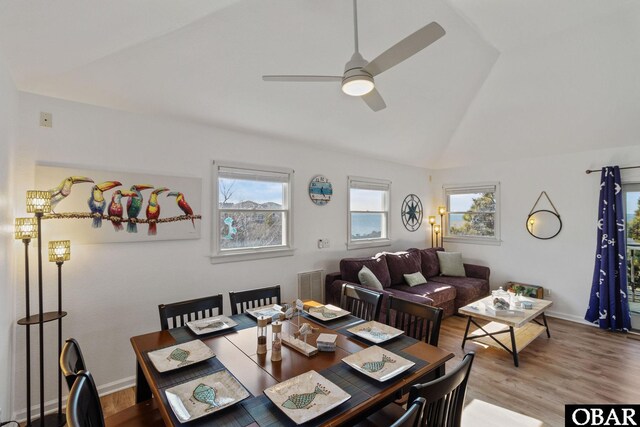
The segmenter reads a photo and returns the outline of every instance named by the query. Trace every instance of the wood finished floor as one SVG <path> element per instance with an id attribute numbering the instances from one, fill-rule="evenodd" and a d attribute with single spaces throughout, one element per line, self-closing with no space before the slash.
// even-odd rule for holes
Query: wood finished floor
<path id="1" fill-rule="evenodd" d="M 571 403 L 640 403 L 640 340 L 627 339 L 627 335 L 602 331 L 596 328 L 554 318 L 548 318 L 552 338 L 548 340 L 544 334 L 532 342 L 520 355 L 520 367 L 514 367 L 511 355 L 502 350 L 488 348 L 472 343 L 467 343 L 465 351 L 476 350 L 476 356 L 472 369 L 466 401 L 478 399 L 542 420 L 547 426 L 564 426 L 564 405 Z M 446 364 L 448 371 L 460 361 L 464 353 L 460 346 L 466 323 L 466 318 L 454 316 L 444 320 L 441 330 L 439 346 L 454 353 L 456 357 Z M 105 417 L 131 405 L 134 401 L 133 387 L 101 398 Z"/>

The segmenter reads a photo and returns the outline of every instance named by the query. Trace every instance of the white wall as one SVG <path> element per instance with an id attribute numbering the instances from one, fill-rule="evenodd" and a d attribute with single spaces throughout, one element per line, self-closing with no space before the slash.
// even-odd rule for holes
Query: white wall
<path id="1" fill-rule="evenodd" d="M 83 349 L 87 363 L 101 386 L 111 389 L 127 384 L 134 372 L 135 360 L 129 341 L 131 336 L 159 329 L 157 304 L 219 293 L 281 283 L 285 299 L 295 298 L 298 272 L 320 269 L 330 272 L 337 270 L 339 259 L 348 256 L 362 256 L 375 253 L 375 249 L 346 252 L 347 206 L 347 174 L 388 179 L 392 182 L 391 232 L 394 243 L 390 250 L 426 245 L 426 231 L 410 233 L 403 228 L 399 213 L 402 200 L 408 193 L 415 193 L 425 200 L 430 199 L 427 170 L 312 148 L 291 142 L 285 142 L 193 124 L 121 112 L 27 94 L 20 94 L 19 142 L 16 148 L 17 194 L 21 195 L 34 183 L 34 163 L 43 161 L 112 170 L 136 171 L 203 178 L 203 236 L 200 240 L 166 241 L 147 243 L 72 245 L 72 260 L 64 265 L 64 309 L 70 313 L 64 322 L 64 336 L 77 337 Z M 295 168 L 294 201 L 294 231 L 296 252 L 293 257 L 213 265 L 209 261 L 210 245 L 211 163 L 214 158 Z M 311 177 L 324 173 L 333 183 L 334 197 L 326 207 L 317 207 L 310 202 L 306 189 Z M 45 269 L 48 306 L 55 305 L 55 266 L 46 262 Z M 38 127 L 39 111 L 50 111 L 53 115 L 53 129 Z M 15 411 L 24 408 L 22 382 L 17 382 Z M 46 331 L 49 355 L 55 354 L 55 328 Z M 24 336 L 19 332 L 15 354 L 22 361 Z M 53 372 L 49 371 L 47 399 L 54 397 Z M 318 238 L 330 238 L 331 249 L 317 249 Z M 17 376 L 22 379 L 24 366 L 17 363 Z M 21 210 L 24 202 L 21 196 L 13 201 Z M 51 356 L 46 365 L 52 369 L 56 362 Z M 55 223 L 45 221 L 45 227 L 55 227 Z"/>
<path id="2" fill-rule="evenodd" d="M 596 232 L 597 208 L 599 193 L 599 172 L 586 176 L 585 169 L 597 169 L 606 165 L 640 165 L 640 145 L 626 148 L 600 150 L 538 158 L 434 171 L 431 191 L 434 195 L 433 206 L 437 206 L 443 200 L 442 184 L 469 183 L 496 181 L 501 182 L 501 196 L 500 203 L 502 244 L 498 246 L 444 243 L 447 250 L 461 251 L 465 259 L 490 266 L 492 289 L 512 280 L 541 285 L 551 290 L 550 299 L 555 302 L 550 311 L 555 315 L 582 322 L 587 306 L 591 284 L 596 244 Z M 563 222 L 563 229 L 556 238 L 549 240 L 538 240 L 529 235 L 525 227 L 527 216 L 543 189 L 547 192 L 560 214 Z M 627 182 L 640 182 L 640 170 L 629 170 L 622 173 L 623 180 Z"/>
<path id="3" fill-rule="evenodd" d="M 12 349 L 14 337 L 13 332 L 15 322 L 14 313 L 14 283 L 12 271 L 14 242 L 12 234 L 13 224 L 13 214 L 10 202 L 11 195 L 13 147 L 18 94 L 1 55 L 0 57 L 0 348 Z M 0 351 L 0 409 L 2 413 L 0 422 L 9 418 L 12 392 L 12 382 L 11 367 L 13 356 L 12 351 Z"/>

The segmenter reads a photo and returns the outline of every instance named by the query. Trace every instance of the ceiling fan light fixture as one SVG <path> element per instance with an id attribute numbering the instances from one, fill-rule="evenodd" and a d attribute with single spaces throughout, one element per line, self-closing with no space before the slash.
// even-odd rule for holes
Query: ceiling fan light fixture
<path id="1" fill-rule="evenodd" d="M 362 96 L 367 94 L 373 90 L 375 85 L 371 76 L 361 75 L 343 79 L 342 90 L 345 94 L 352 96 Z"/>

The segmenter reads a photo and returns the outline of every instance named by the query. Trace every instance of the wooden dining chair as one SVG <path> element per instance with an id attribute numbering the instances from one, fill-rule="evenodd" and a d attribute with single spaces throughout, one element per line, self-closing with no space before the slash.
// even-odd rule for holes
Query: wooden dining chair
<path id="1" fill-rule="evenodd" d="M 77 373 L 76 379 L 70 391 L 66 408 L 66 419 L 68 427 L 113 427 L 117 426 L 128 427 L 160 427 L 165 425 L 153 398 L 142 404 L 138 404 L 117 413 L 105 419 L 95 383 L 89 371 L 83 371 Z"/>
<path id="2" fill-rule="evenodd" d="M 350 312 L 355 316 L 368 321 L 379 319 L 383 295 L 380 293 L 359 287 L 347 284 L 343 284 L 341 298 L 340 307 Z"/>
<path id="3" fill-rule="evenodd" d="M 421 422 L 425 405 L 425 400 L 423 397 L 419 397 L 412 403 L 404 414 L 396 421 L 389 427 L 419 427 Z"/>
<path id="4" fill-rule="evenodd" d="M 219 294 L 211 296 L 168 304 L 162 304 L 158 305 L 161 328 L 163 330 L 185 326 L 187 322 L 204 318 L 211 317 L 223 314 L 223 295 Z"/>
<path id="5" fill-rule="evenodd" d="M 461 363 L 455 368 L 447 374 L 442 377 L 428 383 L 412 386 L 409 393 L 409 402 L 421 397 L 425 398 L 425 406 L 421 426 L 426 427 L 460 427 L 461 423 L 461 418 L 467 386 L 472 364 L 475 354 L 474 352 L 469 352 L 464 357 Z"/>
<path id="6" fill-rule="evenodd" d="M 242 313 L 249 309 L 255 308 L 271 304 L 280 304 L 281 298 L 280 284 L 272 287 L 261 288 L 235 292 L 231 291 L 229 293 L 232 315 Z"/>
<path id="7" fill-rule="evenodd" d="M 60 367 L 68 386 L 68 389 L 71 390 L 76 378 L 78 372 L 86 370 L 86 366 L 84 360 L 79 344 L 75 339 L 69 337 L 65 342 L 60 355 Z"/>
<path id="8" fill-rule="evenodd" d="M 419 340 L 424 339 L 426 343 L 434 346 L 438 346 L 440 327 L 443 316 L 443 309 L 418 303 L 389 295 L 388 300 L 388 307 L 386 319 L 386 324 L 404 331 L 406 335 Z"/>
<path id="9" fill-rule="evenodd" d="M 469 375 L 475 352 L 469 352 L 464 357 L 461 363 L 450 372 L 442 377 L 426 383 L 412 386 L 409 393 L 409 402 L 414 402 L 419 398 L 424 398 L 424 409 L 419 427 L 461 427 L 461 417 Z M 364 421 L 358 424 L 358 427 L 369 427 L 393 424 L 393 420 L 399 420 L 404 413 L 403 407 L 395 403 L 391 403 L 371 415 Z"/>

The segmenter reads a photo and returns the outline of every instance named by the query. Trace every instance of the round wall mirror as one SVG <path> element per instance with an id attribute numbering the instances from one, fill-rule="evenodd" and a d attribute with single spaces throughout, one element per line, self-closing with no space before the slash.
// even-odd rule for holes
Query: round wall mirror
<path id="1" fill-rule="evenodd" d="M 545 210 L 537 210 L 528 215 L 526 225 L 527 231 L 534 237 L 545 240 L 550 239 L 558 235 L 562 228 L 562 222 L 559 215 L 553 211 Z"/>

